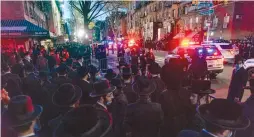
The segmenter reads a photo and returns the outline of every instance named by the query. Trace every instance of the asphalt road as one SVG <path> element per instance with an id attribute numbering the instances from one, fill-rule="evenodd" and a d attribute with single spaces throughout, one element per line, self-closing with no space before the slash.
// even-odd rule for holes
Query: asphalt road
<path id="1" fill-rule="evenodd" d="M 217 98 L 226 98 L 228 93 L 228 89 L 230 82 L 233 69 L 233 66 L 229 64 L 225 64 L 223 72 L 219 74 L 216 78 L 217 79 L 212 80 L 212 89 L 215 89 L 216 91 L 217 92 L 213 95 Z M 117 61 L 116 52 L 115 54 L 111 54 L 111 51 L 108 57 L 108 64 L 109 68 L 116 68 L 117 64 L 118 65 Z M 157 52 L 157 54 L 155 51 L 155 54 L 156 62 L 162 66 L 164 65 L 164 59 L 165 55 Z M 242 100 L 243 101 L 244 101 L 250 96 L 250 92 L 249 90 L 245 90 L 244 96 Z"/>

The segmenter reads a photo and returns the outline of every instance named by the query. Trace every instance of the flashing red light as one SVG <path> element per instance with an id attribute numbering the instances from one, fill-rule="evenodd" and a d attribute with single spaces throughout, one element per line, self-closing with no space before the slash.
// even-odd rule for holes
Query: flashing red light
<path id="1" fill-rule="evenodd" d="M 181 43 L 181 46 L 187 47 L 189 44 L 189 39 L 183 39 Z"/>
<path id="2" fill-rule="evenodd" d="M 129 42 L 129 46 L 131 47 L 134 46 L 135 42 L 132 38 Z"/>

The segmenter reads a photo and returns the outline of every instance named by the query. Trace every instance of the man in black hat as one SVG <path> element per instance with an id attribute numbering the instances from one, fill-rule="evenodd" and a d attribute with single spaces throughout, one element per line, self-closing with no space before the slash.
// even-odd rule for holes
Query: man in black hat
<path id="1" fill-rule="evenodd" d="M 75 108 L 79 106 L 80 100 L 82 96 L 82 90 L 77 86 L 70 83 L 64 83 L 66 84 L 62 84 L 53 95 L 52 98 L 52 105 L 48 106 L 45 110 L 49 114 L 45 117 L 50 120 L 49 125 L 52 129 L 55 129 L 57 125 L 60 121 L 64 114 L 66 113 L 73 108 Z"/>
<path id="2" fill-rule="evenodd" d="M 151 102 L 150 97 L 149 97 L 151 93 L 155 91 L 156 87 L 154 83 L 148 79 L 144 77 L 140 77 L 137 82 L 133 84 L 133 90 L 138 93 L 139 97 L 139 100 L 135 103 L 128 105 L 126 109 L 126 114 L 124 122 L 124 126 L 127 134 L 132 134 L 133 137 L 138 137 L 142 136 L 147 137 L 160 137 L 159 133 L 161 125 L 163 121 L 163 112 L 160 104 Z"/>
<path id="3" fill-rule="evenodd" d="M 132 86 L 132 71 L 130 67 L 123 67 L 121 71 L 122 78 L 125 85 L 126 85 L 123 89 L 123 91 L 127 98 L 128 102 L 128 103 L 132 103 L 136 102 L 138 97 L 136 92 L 133 91 Z"/>
<path id="4" fill-rule="evenodd" d="M 79 68 L 77 73 L 78 73 L 79 78 L 78 79 L 76 82 L 76 83 L 82 90 L 82 97 L 80 101 L 80 104 L 95 104 L 94 99 L 93 99 L 89 96 L 90 94 L 93 90 L 92 84 L 90 83 L 91 75 L 89 73 L 89 68 L 84 66 L 83 66 Z"/>
<path id="5" fill-rule="evenodd" d="M 124 136 L 123 122 L 125 114 L 126 107 L 128 103 L 127 97 L 125 95 L 122 90 L 125 86 L 120 78 L 113 78 L 111 81 L 111 85 L 116 86 L 117 89 L 115 90 L 114 95 L 114 99 L 112 103 L 112 113 L 114 121 L 113 124 L 113 129 L 116 137 L 119 137 Z"/>
<path id="6" fill-rule="evenodd" d="M 17 74 L 13 74 L 12 75 L 11 70 L 8 64 L 3 64 L 2 67 L 2 73 L 1 77 L 4 82 L 5 80 L 7 84 L 6 89 L 7 90 L 8 90 L 10 97 L 11 97 L 22 94 L 21 88 L 22 88 L 21 80 L 19 76 Z"/>
<path id="7" fill-rule="evenodd" d="M 160 75 L 167 88 L 167 90 L 163 91 L 159 99 L 159 103 L 161 104 L 163 112 L 164 112 L 164 122 L 163 127 L 161 131 L 162 135 L 162 137 L 166 137 L 169 135 L 175 136 L 183 129 L 192 121 L 193 117 L 191 117 L 195 114 L 191 113 L 196 110 L 191 106 L 191 102 L 190 98 L 191 94 L 189 92 L 182 88 L 183 76 L 183 71 L 182 67 L 179 62 L 179 59 L 170 59 L 168 63 L 162 67 L 161 73 Z"/>
<path id="8" fill-rule="evenodd" d="M 57 70 L 57 77 L 53 79 L 52 78 L 52 83 L 53 83 L 59 86 L 65 83 L 72 83 L 72 81 L 69 77 L 68 79 L 67 72 L 67 67 L 66 65 L 62 63 L 57 69 L 56 72 Z"/>
<path id="9" fill-rule="evenodd" d="M 77 69 L 78 68 L 82 66 L 83 66 L 83 60 L 84 62 L 83 56 L 79 55 L 77 58 L 77 62 L 75 62 L 74 66 L 75 64 Z"/>
<path id="10" fill-rule="evenodd" d="M 199 106 L 197 110 L 199 112 L 198 113 L 205 122 L 205 127 L 200 133 L 194 132 L 196 131 L 185 130 L 180 132 L 178 136 L 179 137 L 229 137 L 233 136 L 234 132 L 234 131 L 247 129 L 246 128 L 250 126 L 250 120 L 246 117 L 242 115 L 242 107 L 237 103 L 236 102 L 224 99 L 214 99 L 210 104 L 206 104 Z"/>
<path id="11" fill-rule="evenodd" d="M 245 89 L 249 89 L 251 92 L 251 94 L 249 98 L 242 104 L 243 108 L 243 115 L 249 118 L 251 123 L 250 122 L 250 126 L 245 130 L 243 130 L 236 132 L 236 137 L 244 137 L 242 136 L 254 137 L 254 110 L 253 111 L 254 103 L 254 79 L 250 79 L 249 81 L 249 85 L 251 86 L 245 87 Z"/>
<path id="12" fill-rule="evenodd" d="M 14 136 L 21 137 L 36 137 L 35 130 L 39 130 L 40 129 L 40 125 L 38 122 L 39 117 L 43 110 L 42 106 L 37 105 L 33 105 L 32 100 L 29 96 L 21 95 L 12 98 L 8 106 L 8 110 L 4 113 L 2 117 L 3 123 L 2 135 L 6 137 Z M 14 132 L 9 130 L 10 128 L 14 130 Z"/>
<path id="13" fill-rule="evenodd" d="M 118 76 L 117 75 L 113 70 L 114 69 L 108 69 L 104 77 L 108 80 L 110 81 L 114 78 Z"/>
<path id="14" fill-rule="evenodd" d="M 65 115 L 62 120 L 62 121 L 55 130 L 54 133 L 53 137 L 102 137 L 106 137 L 111 129 L 111 124 L 109 123 L 105 123 L 105 119 L 110 119 L 106 112 L 100 109 L 95 108 L 91 105 L 83 105 L 79 107 L 71 110 L 67 113 Z M 100 117 L 102 116 L 97 114 L 104 114 L 105 117 Z"/>
<path id="15" fill-rule="evenodd" d="M 112 119 L 113 120 L 111 115 L 108 110 L 108 108 L 107 106 L 111 104 L 113 99 L 114 98 L 113 93 L 116 89 L 116 87 L 114 86 L 110 86 L 109 81 L 105 79 L 100 79 L 102 80 L 97 81 L 93 84 L 94 90 L 91 94 L 90 92 L 90 96 L 96 99 L 97 101 L 95 105 L 93 106 L 97 109 L 102 110 L 105 112 L 107 112 L 105 116 L 105 113 L 98 112 L 98 115 L 101 117 L 105 117 L 104 125 L 108 125 L 110 123 L 111 127 L 113 123 Z M 104 126 L 105 128 L 103 129 L 106 129 L 106 126 Z"/>
<path id="16" fill-rule="evenodd" d="M 98 70 L 95 66 L 91 65 L 89 67 L 89 72 L 91 76 L 91 81 L 92 83 L 97 81 L 101 79 L 102 79 L 102 77 L 99 68 Z"/>
<path id="17" fill-rule="evenodd" d="M 231 81 L 229 87 L 228 95 L 227 99 L 234 101 L 241 101 L 244 91 L 243 86 L 244 88 L 246 84 L 248 79 L 248 74 L 244 67 L 243 66 L 243 60 L 241 56 L 240 55 L 236 55 L 235 58 L 235 67 L 232 74 Z"/>
<path id="18" fill-rule="evenodd" d="M 161 68 L 158 63 L 154 63 L 156 62 L 153 63 L 148 66 L 148 70 L 151 76 L 151 80 L 154 84 L 155 82 L 156 88 L 155 93 L 154 91 L 151 95 L 151 100 L 154 102 L 158 102 L 161 92 L 166 89 L 164 82 L 162 81 L 159 75 L 161 70 Z"/>

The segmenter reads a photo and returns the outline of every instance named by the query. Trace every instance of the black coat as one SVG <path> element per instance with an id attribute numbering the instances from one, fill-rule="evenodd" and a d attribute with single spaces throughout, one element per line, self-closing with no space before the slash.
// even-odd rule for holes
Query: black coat
<path id="1" fill-rule="evenodd" d="M 124 121 L 124 126 L 127 133 L 131 132 L 132 136 L 133 137 L 158 137 L 159 135 L 160 128 L 163 122 L 163 112 L 160 104 L 151 102 L 149 101 L 138 101 L 138 102 L 128 105 L 126 109 L 126 115 Z"/>
<path id="2" fill-rule="evenodd" d="M 23 93 L 26 95 L 30 96 L 32 99 L 34 104 L 38 104 L 43 105 L 47 96 L 46 92 L 44 92 L 40 89 L 42 89 L 42 86 L 41 86 L 39 78 L 34 73 L 30 73 L 27 77 L 23 78 Z"/>
<path id="3" fill-rule="evenodd" d="M 65 83 L 72 83 L 72 80 L 70 78 L 63 76 L 59 76 L 57 77 L 53 79 L 52 78 L 52 83 L 57 85 L 58 86 L 59 86 Z"/>
<path id="4" fill-rule="evenodd" d="M 114 99 L 112 103 L 112 116 L 114 121 L 113 122 L 113 127 L 114 133 L 116 137 L 122 137 L 124 136 L 124 132 L 123 123 L 126 110 L 126 106 L 128 105 L 128 101 L 126 96 L 124 95 L 126 94 L 121 93 L 120 94 L 116 94 L 114 95 Z"/>
<path id="5" fill-rule="evenodd" d="M 13 65 L 11 69 L 11 71 L 14 75 L 15 74 L 19 75 L 20 78 L 24 78 L 25 76 L 25 72 L 24 65 L 23 65 L 19 63 L 14 65 Z"/>
<path id="6" fill-rule="evenodd" d="M 158 103 L 159 102 L 159 98 L 161 94 L 161 92 L 163 92 L 166 88 L 164 82 L 158 77 L 154 77 L 150 80 L 154 81 L 152 82 L 155 83 L 156 87 L 156 90 L 151 94 L 151 98 L 152 102 L 157 102 Z"/>
<path id="7" fill-rule="evenodd" d="M 137 101 L 138 97 L 137 93 L 133 91 L 132 86 L 132 84 L 130 83 L 125 83 L 126 85 L 123 89 L 123 91 L 127 98 L 129 105 L 131 103 L 135 103 Z"/>
<path id="8" fill-rule="evenodd" d="M 246 85 L 248 78 L 248 74 L 246 70 L 243 67 L 241 68 L 237 71 L 234 69 L 232 74 L 231 81 L 229 87 L 228 95 L 227 99 L 234 101 L 236 99 L 234 98 L 239 98 L 241 101 L 244 91 L 243 87 Z"/>
<path id="9" fill-rule="evenodd" d="M 162 130 L 162 137 L 165 137 L 169 135 L 174 136 L 175 136 L 182 130 L 188 126 L 191 122 L 194 117 L 195 113 L 195 106 L 194 108 L 191 104 L 190 97 L 191 94 L 187 91 L 183 89 L 181 89 L 177 91 L 170 90 L 166 90 L 162 92 L 160 97 L 159 101 L 161 105 L 162 109 L 164 113 L 164 124 Z"/>
<path id="10" fill-rule="evenodd" d="M 9 96 L 12 97 L 17 95 L 21 95 L 22 93 L 22 83 L 20 77 L 16 74 L 9 73 L 5 74 L 1 76 L 3 78 L 1 79 L 7 82 L 7 86 L 5 88 L 8 92 Z"/>
<path id="11" fill-rule="evenodd" d="M 99 131 L 103 132 L 107 132 L 107 134 L 103 137 L 112 137 L 113 135 L 112 128 L 113 120 L 112 116 L 108 111 L 108 110 L 104 108 L 104 107 L 97 103 L 93 106 L 97 109 L 99 110 L 97 112 L 99 119 L 103 119 L 103 122 L 101 124 L 101 128 L 100 126 L 101 130 Z"/>
<path id="12" fill-rule="evenodd" d="M 77 79 L 76 85 L 80 87 L 82 91 L 82 96 L 80 102 L 80 104 L 92 104 L 96 103 L 96 100 L 95 102 L 93 97 L 92 99 L 89 95 L 93 90 L 92 84 L 80 79 L 78 81 Z"/>

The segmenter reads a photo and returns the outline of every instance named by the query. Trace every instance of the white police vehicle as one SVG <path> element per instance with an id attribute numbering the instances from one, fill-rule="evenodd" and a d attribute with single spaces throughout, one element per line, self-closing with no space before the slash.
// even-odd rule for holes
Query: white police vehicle
<path id="1" fill-rule="evenodd" d="M 234 62 L 234 58 L 237 53 L 238 55 L 238 52 L 236 48 L 234 48 L 234 47 L 231 43 L 224 41 L 216 41 L 214 42 L 210 41 L 208 42 L 204 42 L 200 45 L 205 46 L 214 46 L 220 51 L 224 58 L 224 62 L 228 63 L 232 63 Z"/>
<path id="2" fill-rule="evenodd" d="M 208 71 L 212 72 L 210 73 L 215 75 L 213 76 L 217 76 L 217 74 L 222 73 L 224 68 L 224 59 L 220 51 L 214 46 L 206 46 L 197 45 L 193 46 L 183 46 L 185 47 L 180 46 L 176 48 L 172 51 L 171 50 L 165 58 L 165 64 L 172 58 L 177 58 L 181 57 L 179 55 L 180 52 L 184 51 L 185 54 L 184 55 L 188 60 L 190 63 L 191 61 L 190 55 L 194 53 L 194 52 L 198 52 L 201 56 L 202 54 L 204 49 L 208 50 L 207 51 L 207 56 L 206 58 L 208 70 Z"/>
<path id="3" fill-rule="evenodd" d="M 248 74 L 248 78 L 251 79 L 249 78 L 254 78 L 254 59 L 247 59 L 244 63 L 243 67 L 247 70 Z"/>

